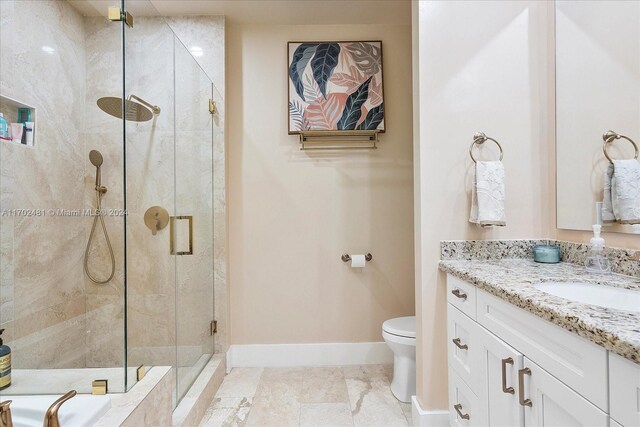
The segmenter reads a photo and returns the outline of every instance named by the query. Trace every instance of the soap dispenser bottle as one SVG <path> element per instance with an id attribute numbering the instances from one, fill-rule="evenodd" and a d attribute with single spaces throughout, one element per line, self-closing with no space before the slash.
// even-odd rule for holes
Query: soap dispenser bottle
<path id="1" fill-rule="evenodd" d="M 9 346 L 3 344 L 1 336 L 5 329 L 0 329 L 0 390 L 3 390 L 11 385 L 11 350 Z"/>
<path id="2" fill-rule="evenodd" d="M 605 243 L 604 239 L 600 236 L 601 230 L 601 225 L 595 223 L 593 226 L 594 237 L 590 241 L 590 248 L 585 265 L 587 272 L 605 274 L 611 272 L 611 267 L 609 259 L 605 257 L 603 251 L 604 251 Z"/>

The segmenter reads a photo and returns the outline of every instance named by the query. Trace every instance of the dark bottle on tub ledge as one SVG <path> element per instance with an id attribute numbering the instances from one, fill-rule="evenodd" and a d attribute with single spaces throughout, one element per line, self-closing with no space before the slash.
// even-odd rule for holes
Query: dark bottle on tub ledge
<path id="1" fill-rule="evenodd" d="M 0 329 L 0 390 L 5 389 L 11 385 L 11 350 L 9 346 L 3 344 L 1 336 L 5 329 Z"/>

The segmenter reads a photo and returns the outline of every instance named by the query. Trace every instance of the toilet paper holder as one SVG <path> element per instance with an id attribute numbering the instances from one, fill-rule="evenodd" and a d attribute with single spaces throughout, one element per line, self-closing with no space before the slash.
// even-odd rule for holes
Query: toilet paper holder
<path id="1" fill-rule="evenodd" d="M 347 262 L 351 261 L 351 256 L 348 254 L 343 254 L 341 257 L 341 258 L 343 262 Z M 365 260 L 368 262 L 372 260 L 372 256 L 371 253 L 367 253 L 365 256 Z"/>

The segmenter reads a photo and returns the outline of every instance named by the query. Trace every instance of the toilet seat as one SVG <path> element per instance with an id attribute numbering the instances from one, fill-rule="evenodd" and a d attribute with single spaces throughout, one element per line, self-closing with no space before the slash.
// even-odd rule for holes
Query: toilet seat
<path id="1" fill-rule="evenodd" d="M 400 337 L 414 339 L 416 338 L 416 320 L 415 316 L 406 316 L 390 319 L 385 321 L 382 326 L 383 332 Z"/>

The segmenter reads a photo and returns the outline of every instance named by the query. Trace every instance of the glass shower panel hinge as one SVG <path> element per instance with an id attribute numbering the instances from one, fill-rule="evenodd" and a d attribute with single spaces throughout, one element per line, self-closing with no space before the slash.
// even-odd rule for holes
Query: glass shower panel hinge
<path id="1" fill-rule="evenodd" d="M 96 380 L 92 381 L 92 393 L 90 394 L 97 395 L 104 395 L 108 393 L 108 380 L 104 379 L 100 380 Z"/>
<path id="2" fill-rule="evenodd" d="M 139 381 L 143 379 L 146 374 L 146 369 L 144 365 L 140 365 L 136 370 L 136 377 L 137 381 Z"/>
<path id="3" fill-rule="evenodd" d="M 108 19 L 112 21 L 124 21 L 128 27 L 132 28 L 134 20 L 133 16 L 129 12 L 123 11 L 117 7 L 108 7 Z"/>
<path id="4" fill-rule="evenodd" d="M 212 320 L 210 326 L 210 332 L 211 336 L 212 336 L 217 333 L 217 320 Z"/>

